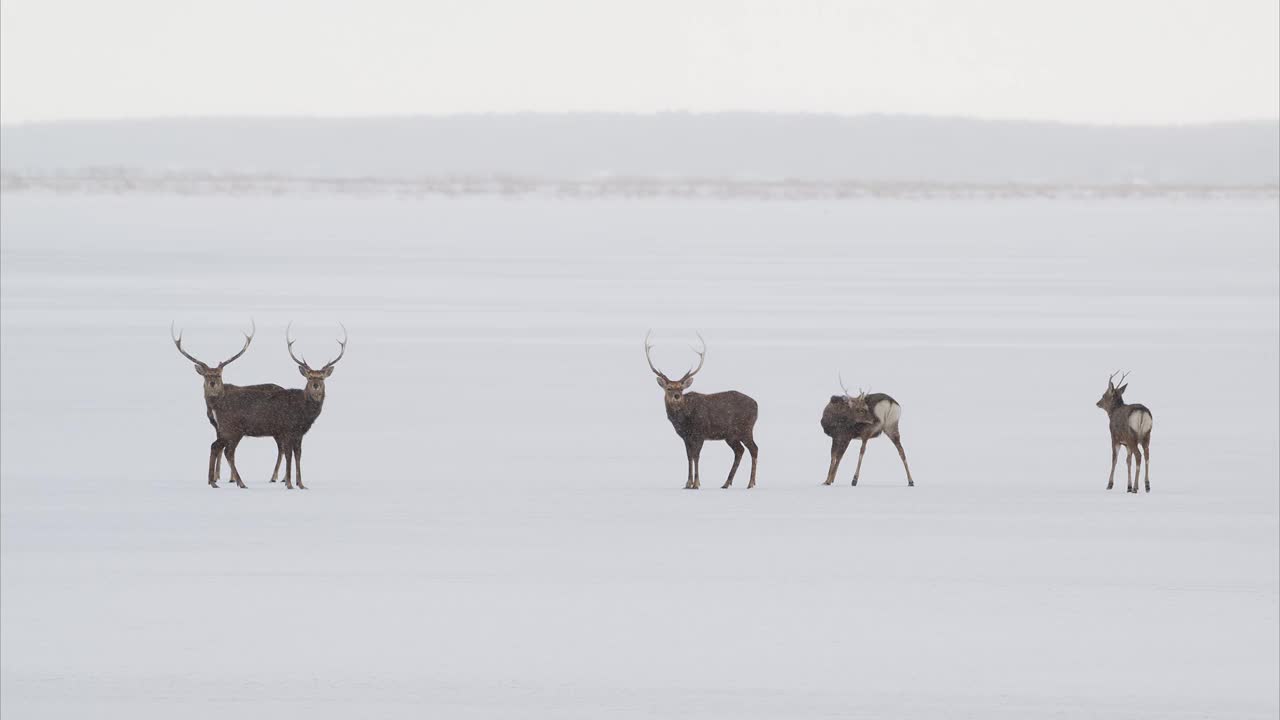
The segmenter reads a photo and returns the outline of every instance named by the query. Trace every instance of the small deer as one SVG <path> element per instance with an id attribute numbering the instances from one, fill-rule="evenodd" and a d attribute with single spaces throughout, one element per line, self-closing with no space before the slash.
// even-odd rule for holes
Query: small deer
<path id="1" fill-rule="evenodd" d="M 204 378 L 203 386 L 206 405 L 207 417 L 216 432 L 218 428 L 217 411 L 225 396 L 237 394 L 243 390 L 282 390 L 281 386 L 273 384 L 264 384 L 248 386 L 238 386 L 224 383 L 222 377 L 223 369 L 246 352 L 256 332 L 256 323 L 251 323 L 251 332 L 245 335 L 245 341 L 241 350 L 231 357 L 212 367 L 189 354 L 182 347 L 182 332 L 174 333 L 174 326 L 171 322 L 171 337 L 181 355 L 194 363 L 196 372 Z M 214 471 L 209 485 L 217 488 L 217 481 L 221 476 L 221 454 L 211 455 Z M 283 446 L 277 443 L 278 454 L 271 482 L 276 482 L 284 451 Z M 243 483 L 238 483 L 240 487 L 244 487 Z"/>
<path id="2" fill-rule="evenodd" d="M 1149 446 L 1153 424 L 1152 412 L 1142 404 L 1125 404 L 1123 396 L 1128 384 L 1123 384 L 1128 373 L 1121 376 L 1119 388 L 1113 381 L 1118 371 L 1108 379 L 1108 387 L 1096 405 L 1108 414 L 1111 439 L 1111 469 L 1107 486 L 1108 491 L 1113 488 L 1119 446 L 1124 445 L 1127 451 L 1126 464 L 1127 492 L 1138 494 L 1138 480 L 1143 471 L 1144 454 L 1146 460 L 1145 489 L 1148 494 L 1151 490 L 1149 473 L 1151 460 Z M 1133 473 L 1133 458 L 1137 456 L 1137 471 Z"/>
<path id="3" fill-rule="evenodd" d="M 288 352 L 306 380 L 305 388 L 239 392 L 226 397 L 219 409 L 218 436 L 211 448 L 211 452 L 225 451 L 234 480 L 240 478 L 235 463 L 235 450 L 243 437 L 273 437 L 284 452 L 286 468 L 284 482 L 287 489 L 293 489 L 295 480 L 298 489 L 306 489 L 302 482 L 301 455 L 302 440 L 322 411 L 325 395 L 325 379 L 331 375 L 336 364 L 344 355 L 347 342 L 346 330 L 343 326 L 344 338 L 339 341 L 340 349 L 339 355 L 316 371 L 292 353 L 293 340 L 286 331 Z M 211 455 L 209 475 L 212 484 L 215 469 Z"/>
<path id="4" fill-rule="evenodd" d="M 832 395 L 820 421 L 824 432 L 832 438 L 831 459 L 828 475 L 824 485 L 833 485 L 840 462 L 852 439 L 860 438 L 861 445 L 852 485 L 857 486 L 863 457 L 869 440 L 884 434 L 889 437 L 897 449 L 907 475 L 908 487 L 914 485 L 900 437 L 899 422 L 902 408 L 894 399 L 883 393 L 868 394 L 860 390 L 856 398 L 850 395 L 841 378 L 840 382 L 844 395 Z"/>
<path id="5" fill-rule="evenodd" d="M 705 395 L 685 392 L 705 362 L 706 344 L 699 333 L 702 349 L 694 351 L 699 355 L 698 365 L 684 374 L 679 380 L 672 381 L 653 365 L 650 354 L 652 346 L 647 333 L 645 340 L 645 353 L 649 366 L 657 377 L 657 384 L 664 389 L 664 401 L 668 418 L 685 445 L 688 464 L 688 479 L 684 489 L 700 489 L 699 459 L 704 442 L 708 440 L 724 440 L 734 452 L 734 461 L 722 489 L 730 487 L 743 455 L 744 445 L 751 455 L 751 473 L 748 488 L 755 488 L 758 454 L 758 448 L 753 438 L 753 430 L 758 414 L 758 406 L 754 399 L 736 390 Z"/>

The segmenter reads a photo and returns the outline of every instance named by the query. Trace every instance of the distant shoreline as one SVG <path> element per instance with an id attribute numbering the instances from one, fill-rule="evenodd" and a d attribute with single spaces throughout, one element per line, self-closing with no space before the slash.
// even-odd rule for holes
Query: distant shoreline
<path id="1" fill-rule="evenodd" d="M 575 179 L 496 175 L 449 175 L 406 178 L 301 176 L 269 174 L 192 172 L 151 172 L 128 169 L 92 169 L 34 173 L 0 172 L 0 190 L 3 194 L 232 196 L 332 195 L 421 198 L 430 197 L 548 197 L 568 199 L 738 199 L 776 201 L 896 199 L 1142 199 L 1177 198 L 1204 200 L 1254 199 L 1280 200 L 1280 184 L 1233 185 L 1195 184 L 1167 184 L 959 183 L 846 180 L 638 177 Z"/>

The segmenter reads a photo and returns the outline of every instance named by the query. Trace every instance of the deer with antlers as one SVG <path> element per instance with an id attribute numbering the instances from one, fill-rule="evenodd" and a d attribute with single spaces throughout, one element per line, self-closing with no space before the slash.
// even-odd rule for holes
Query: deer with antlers
<path id="1" fill-rule="evenodd" d="M 1123 394 L 1128 387 L 1124 382 L 1129 373 L 1122 374 L 1118 388 L 1113 380 L 1118 371 L 1109 377 L 1107 389 L 1096 405 L 1108 414 L 1111 439 L 1111 469 L 1107 486 L 1108 491 L 1113 488 L 1119 445 L 1124 445 L 1127 451 L 1126 464 L 1127 492 L 1138 494 L 1138 480 L 1143 471 L 1144 454 L 1146 459 L 1145 490 L 1149 493 L 1151 489 L 1149 473 L 1150 467 L 1150 451 L 1149 446 L 1153 421 L 1152 413 L 1146 406 L 1139 404 L 1125 404 Z M 1133 472 L 1133 458 L 1137 456 L 1137 471 Z"/>
<path id="2" fill-rule="evenodd" d="M 307 382 L 303 389 L 282 389 L 274 391 L 239 393 L 228 397 L 219 411 L 218 436 L 212 449 L 225 452 L 234 479 L 239 477 L 235 462 L 235 451 L 243 437 L 273 437 L 284 452 L 285 466 L 284 484 L 288 488 L 306 489 L 302 481 L 301 458 L 302 440 L 320 414 L 325 400 L 325 382 L 345 353 L 347 334 L 343 326 L 344 338 L 338 341 L 341 352 L 317 371 L 292 352 L 294 341 L 286 330 L 287 350 Z M 212 480 L 214 467 L 211 459 L 209 473 Z"/>
<path id="3" fill-rule="evenodd" d="M 244 344 L 240 351 L 213 367 L 196 358 L 182 348 L 182 331 L 174 332 L 174 326 L 171 322 L 171 337 L 179 353 L 194 363 L 197 374 L 202 375 L 207 418 L 217 433 L 218 428 L 218 410 L 227 397 L 244 392 L 283 390 L 281 386 L 273 384 L 263 384 L 247 386 L 239 386 L 223 383 L 222 374 L 225 367 L 243 355 L 247 350 L 256 332 L 256 323 L 251 323 L 251 332 L 245 335 Z M 211 450 L 210 462 L 212 467 L 210 485 L 216 487 L 221 475 L 221 454 Z M 278 454 L 271 482 L 276 482 L 284 450 L 283 446 L 277 441 Z M 238 477 L 233 476 L 232 481 L 244 487 Z"/>
<path id="4" fill-rule="evenodd" d="M 754 399 L 735 390 L 706 395 L 685 392 L 705 363 L 706 344 L 699 333 L 702 349 L 694 351 L 700 356 L 697 366 L 687 372 L 678 380 L 671 380 L 654 366 L 650 353 L 652 346 L 647 333 L 645 340 L 645 354 L 650 368 L 657 377 L 657 384 L 664 389 L 664 402 L 668 418 L 685 445 L 688 465 L 688 477 L 685 489 L 700 489 L 699 459 L 703 444 L 708 440 L 724 440 L 734 452 L 734 460 L 723 488 L 729 488 L 743 456 L 744 446 L 751 456 L 751 474 L 747 488 L 755 488 L 758 456 L 758 448 L 753 437 L 753 430 L 758 414 L 758 406 Z"/>
<path id="5" fill-rule="evenodd" d="M 831 458 L 828 475 L 824 485 L 833 485 L 840 461 L 853 438 L 862 440 L 852 485 L 857 486 L 862 462 L 868 441 L 883 434 L 891 440 L 897 449 L 905 469 L 909 487 L 914 485 L 900 437 L 899 422 L 901 415 L 901 406 L 887 394 L 879 393 L 869 394 L 860 390 L 858 397 L 851 396 L 840 377 L 840 382 L 844 395 L 832 395 L 822 417 L 821 423 L 824 433 L 832 438 Z"/>

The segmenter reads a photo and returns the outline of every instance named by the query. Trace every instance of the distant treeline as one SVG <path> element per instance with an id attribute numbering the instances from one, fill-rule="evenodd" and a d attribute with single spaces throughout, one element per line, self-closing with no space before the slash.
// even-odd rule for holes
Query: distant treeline
<path id="1" fill-rule="evenodd" d="M 260 196 L 311 194 L 419 197 L 442 196 L 533 196 L 567 198 L 680 198 L 699 199 L 826 200 L 882 198 L 1030 199 L 1035 198 L 1152 198 L 1177 197 L 1209 199 L 1248 198 L 1275 199 L 1280 197 L 1280 185 L 1086 184 L 871 182 L 851 180 L 752 180 L 725 178 L 677 178 L 621 177 L 580 180 L 506 176 L 469 177 L 379 178 L 295 177 L 262 174 L 150 173 L 121 169 L 100 169 L 40 174 L 0 173 L 0 191 L 66 194 L 134 194 Z"/>
<path id="2" fill-rule="evenodd" d="M 1112 127 L 911 116 L 844 116 L 747 113 L 696 114 L 669 113 L 649 115 L 601 114 L 529 114 L 350 119 L 256 118 L 127 120 L 19 125 L 0 128 L 0 170 L 24 175 L 120 166 L 151 174 L 169 172 L 318 178 L 389 178 L 419 182 L 417 178 L 557 178 L 590 182 L 583 188 L 616 187 L 616 178 L 657 178 L 650 182 L 620 181 L 631 187 L 682 187 L 684 178 L 726 178 L 754 193 L 777 182 L 816 181 L 827 192 L 843 192 L 851 182 L 876 186 L 907 184 L 1072 186 L 1113 185 L 1244 186 L 1280 184 L 1280 125 L 1275 120 L 1191 126 Z"/>

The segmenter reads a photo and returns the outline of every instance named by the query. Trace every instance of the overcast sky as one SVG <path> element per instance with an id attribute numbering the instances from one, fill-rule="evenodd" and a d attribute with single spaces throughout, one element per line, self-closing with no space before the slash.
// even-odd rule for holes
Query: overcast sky
<path id="1" fill-rule="evenodd" d="M 3 0 L 0 4 L 0 120 L 7 123 L 76 118 L 220 115 L 359 115 L 529 111 L 707 111 L 740 110 L 841 113 L 914 113 L 1110 123 L 1175 123 L 1270 118 L 1280 114 L 1280 4 L 1275 0 L 1096 0 L 794 1 L 694 0 L 593 1 L 395 0 L 269 2 L 263 0 Z"/>

